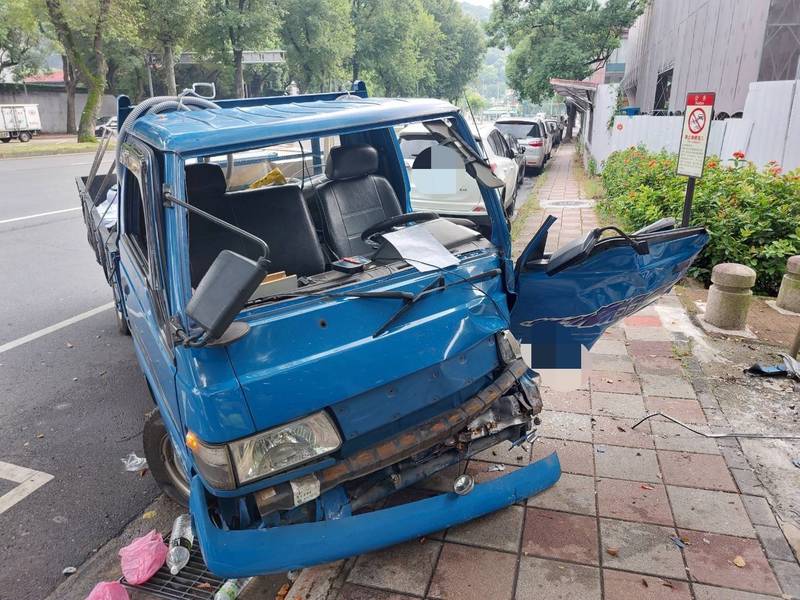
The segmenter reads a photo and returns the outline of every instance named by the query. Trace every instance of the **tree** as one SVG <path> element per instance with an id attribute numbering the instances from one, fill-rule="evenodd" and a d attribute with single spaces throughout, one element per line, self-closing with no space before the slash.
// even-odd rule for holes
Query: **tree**
<path id="1" fill-rule="evenodd" d="M 106 84 L 107 65 L 103 48 L 112 0 L 88 0 L 84 2 L 70 2 L 68 5 L 73 22 L 69 20 L 62 0 L 45 0 L 48 15 L 57 39 L 61 45 L 69 62 L 76 70 L 80 78 L 88 87 L 87 99 L 81 115 L 78 131 L 78 142 L 95 141 L 94 129 L 98 110 Z M 88 49 L 81 43 L 83 34 L 88 38 L 89 42 Z"/>
<path id="2" fill-rule="evenodd" d="M 489 107 L 489 102 L 477 91 L 470 89 L 464 93 L 464 102 L 460 103 L 460 105 L 467 109 L 468 113 L 470 110 L 476 115 L 481 113 Z"/>
<path id="3" fill-rule="evenodd" d="M 37 23 L 35 12 L 29 1 L 25 0 L 3 0 L 0 4 L 0 75 L 5 69 L 14 68 L 20 74 L 26 71 L 32 71 L 39 66 L 41 57 L 37 50 L 41 38 Z"/>
<path id="4" fill-rule="evenodd" d="M 441 42 L 432 47 L 435 52 L 433 63 L 435 78 L 435 85 L 427 86 L 424 92 L 456 102 L 463 93 L 467 85 L 479 72 L 486 49 L 483 30 L 476 19 L 465 14 L 456 0 L 422 0 L 423 5 L 436 21 L 442 34 Z"/>
<path id="5" fill-rule="evenodd" d="M 277 32 L 280 25 L 284 6 L 288 2 L 275 2 L 271 0 L 207 0 L 207 9 L 202 16 L 202 23 L 194 40 L 195 49 L 205 53 L 209 53 L 220 62 L 227 62 L 232 54 L 236 97 L 245 98 L 243 51 L 261 50 L 273 48 L 278 39 Z"/>
<path id="6" fill-rule="evenodd" d="M 143 12 L 141 36 L 145 40 L 150 40 L 158 44 L 163 52 L 163 67 L 168 95 L 177 95 L 177 89 L 175 77 L 175 57 L 176 47 L 184 43 L 193 31 L 198 17 L 203 9 L 202 0 L 172 0 L 168 3 L 161 0 L 143 0 Z"/>
<path id="7" fill-rule="evenodd" d="M 354 30 L 350 12 L 350 4 L 348 0 L 281 0 L 280 5 L 285 10 L 283 23 L 280 29 L 281 37 L 287 53 L 287 60 L 289 71 L 299 84 L 303 91 L 317 90 L 321 91 L 345 79 L 348 75 L 347 65 L 351 64 L 354 48 Z"/>
<path id="8" fill-rule="evenodd" d="M 522 0 L 500 0 L 495 4 L 487 27 L 492 45 L 500 48 L 511 47 L 512 51 L 507 62 L 506 72 L 509 83 L 517 91 L 521 98 L 536 102 L 552 93 L 549 79 L 556 78 L 582 80 L 604 65 L 612 53 L 619 45 L 620 36 L 643 11 L 647 0 Z"/>
<path id="9" fill-rule="evenodd" d="M 365 79 L 379 93 L 391 96 L 419 95 L 420 87 L 426 87 L 435 81 L 432 49 L 442 42 L 443 36 L 436 21 L 425 9 L 420 0 L 406 0 L 400 3 L 389 0 L 351 0 L 351 17 L 355 30 L 355 47 L 352 60 L 352 80 Z"/>

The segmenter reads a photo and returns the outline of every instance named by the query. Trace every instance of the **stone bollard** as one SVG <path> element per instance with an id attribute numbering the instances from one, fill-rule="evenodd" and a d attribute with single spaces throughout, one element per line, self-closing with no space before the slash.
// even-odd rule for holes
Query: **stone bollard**
<path id="1" fill-rule="evenodd" d="M 745 330 L 747 315 L 752 296 L 751 289 L 756 279 L 756 272 L 749 267 L 735 263 L 722 263 L 715 266 L 712 270 L 711 281 L 704 320 L 710 324 L 721 329 L 732 330 Z"/>
<path id="2" fill-rule="evenodd" d="M 779 308 L 800 314 L 800 254 L 789 258 L 787 262 L 786 272 L 782 280 L 776 303 Z"/>

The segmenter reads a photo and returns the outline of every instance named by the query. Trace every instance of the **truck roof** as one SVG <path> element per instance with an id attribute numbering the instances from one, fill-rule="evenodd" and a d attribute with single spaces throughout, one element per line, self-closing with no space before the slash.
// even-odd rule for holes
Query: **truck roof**
<path id="1" fill-rule="evenodd" d="M 456 113 L 459 109 L 448 102 L 436 99 L 362 98 L 354 96 L 346 96 L 331 100 L 256 104 L 189 111 L 180 111 L 157 114 L 147 114 L 137 120 L 130 132 L 157 149 L 181 154 L 194 155 L 250 147 L 263 141 L 264 145 L 290 140 L 332 135 L 410 122 L 440 118 Z"/>

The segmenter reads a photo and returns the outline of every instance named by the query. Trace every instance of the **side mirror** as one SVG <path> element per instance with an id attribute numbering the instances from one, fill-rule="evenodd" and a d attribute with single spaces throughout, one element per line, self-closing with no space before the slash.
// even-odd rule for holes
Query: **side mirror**
<path id="1" fill-rule="evenodd" d="M 187 315 L 197 323 L 206 333 L 206 337 L 211 341 L 218 340 L 223 343 L 237 339 L 246 333 L 246 329 L 237 333 L 228 331 L 238 313 L 260 284 L 268 273 L 268 260 L 262 257 L 255 261 L 229 250 L 223 250 L 218 255 L 199 283 L 186 308 Z M 227 331 L 229 339 L 221 340 Z"/>

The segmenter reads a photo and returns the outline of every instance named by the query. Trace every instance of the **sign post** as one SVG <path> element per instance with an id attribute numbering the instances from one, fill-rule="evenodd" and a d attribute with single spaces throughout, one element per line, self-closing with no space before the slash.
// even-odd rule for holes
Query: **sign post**
<path id="1" fill-rule="evenodd" d="M 686 104 L 677 167 L 677 174 L 687 176 L 688 178 L 681 226 L 687 227 L 691 218 L 691 209 L 696 179 L 702 177 L 706 154 L 715 98 L 715 93 L 711 92 L 688 93 Z"/>

